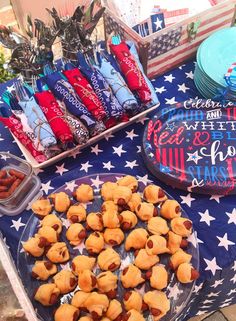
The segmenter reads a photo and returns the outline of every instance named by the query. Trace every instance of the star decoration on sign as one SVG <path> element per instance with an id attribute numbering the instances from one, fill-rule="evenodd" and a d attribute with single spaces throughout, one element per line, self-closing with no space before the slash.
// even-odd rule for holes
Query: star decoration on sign
<path id="1" fill-rule="evenodd" d="M 170 99 L 165 98 L 166 103 L 165 101 L 165 103 L 169 105 L 173 105 L 177 103 L 177 100 L 176 102 L 175 97 L 173 97 Z"/>
<path id="2" fill-rule="evenodd" d="M 92 186 L 95 186 L 98 190 L 100 186 L 102 183 L 103 185 L 103 181 L 101 181 L 98 174 L 96 177 L 96 179 L 92 179 L 91 177 Z"/>
<path id="3" fill-rule="evenodd" d="M 17 220 L 12 220 L 12 225 L 9 227 L 14 228 L 15 228 L 16 231 L 19 231 L 20 227 L 26 226 L 24 225 L 26 224 L 21 222 L 21 217 Z"/>
<path id="4" fill-rule="evenodd" d="M 178 85 L 178 91 L 183 91 L 181 92 L 186 93 L 186 91 L 190 89 L 188 86 L 187 88 L 184 82 L 182 85 Z"/>
<path id="5" fill-rule="evenodd" d="M 97 143 L 97 145 L 93 147 L 92 145 L 91 149 L 91 153 L 95 153 L 96 155 L 96 156 L 100 153 L 104 151 L 101 149 L 99 149 L 99 145 Z"/>
<path id="6" fill-rule="evenodd" d="M 211 195 L 210 200 L 214 200 L 218 203 L 220 203 L 220 198 L 224 197 L 224 195 Z"/>
<path id="7" fill-rule="evenodd" d="M 172 83 L 175 78 L 175 76 L 174 78 L 172 74 L 171 74 L 167 76 L 164 76 L 165 80 L 163 81 L 167 81 L 171 83 Z"/>
<path id="8" fill-rule="evenodd" d="M 155 92 L 161 94 L 166 91 L 165 87 L 163 86 L 159 88 L 157 87 L 155 87 Z"/>
<path id="9" fill-rule="evenodd" d="M 236 209 L 235 207 L 231 213 L 227 212 L 226 213 L 227 216 L 229 217 L 228 224 L 231 224 L 232 223 L 236 225 Z"/>
<path id="10" fill-rule="evenodd" d="M 64 167 L 65 165 L 65 163 L 64 163 L 60 166 L 56 166 L 57 170 L 54 172 L 60 174 L 61 177 L 65 171 L 66 172 L 69 170 Z"/>
<path id="11" fill-rule="evenodd" d="M 187 161 L 192 161 L 196 164 L 198 164 L 198 161 L 203 158 L 203 157 L 198 154 L 198 150 L 193 153 L 186 153 L 188 154 L 188 158 Z"/>
<path id="12" fill-rule="evenodd" d="M 134 133 L 134 129 L 133 128 L 130 132 L 126 131 L 126 135 L 127 133 L 126 138 L 131 138 L 129 139 L 133 140 L 135 136 L 136 137 L 140 136 Z"/>
<path id="13" fill-rule="evenodd" d="M 88 160 L 86 163 L 81 163 L 81 167 L 80 170 L 84 170 L 87 174 L 88 172 L 89 168 L 94 166 L 90 164 Z"/>
<path id="14" fill-rule="evenodd" d="M 122 153 L 126 153 L 126 152 L 123 148 L 123 144 L 122 144 L 118 147 L 114 147 L 116 146 L 112 147 L 114 151 L 113 150 L 113 154 L 117 154 L 120 158 L 122 154 Z"/>
<path id="15" fill-rule="evenodd" d="M 196 199 L 192 197 L 191 198 L 191 193 L 188 193 L 187 196 L 180 196 L 181 200 L 182 198 L 181 204 L 185 204 L 189 206 L 190 207 L 191 207 L 191 203 Z"/>
<path id="16" fill-rule="evenodd" d="M 132 161 L 130 162 L 131 161 L 126 161 L 126 163 L 125 167 L 128 167 L 132 169 L 135 167 L 140 166 L 137 164 L 137 160 Z"/>
<path id="17" fill-rule="evenodd" d="M 111 161 L 106 162 L 108 163 L 103 162 L 103 167 L 104 169 L 108 169 L 109 171 L 113 168 L 114 168 L 116 167 L 112 165 L 111 162 Z"/>
<path id="18" fill-rule="evenodd" d="M 217 270 L 221 270 L 221 267 L 217 265 L 216 259 L 215 257 L 211 260 L 209 260 L 204 258 L 204 260 L 207 266 L 205 269 L 207 271 L 211 271 L 213 275 L 214 276 Z M 222 281 L 223 283 L 223 280 Z"/>
<path id="19" fill-rule="evenodd" d="M 74 179 L 73 181 L 67 182 L 64 184 L 66 185 L 65 190 L 69 190 L 69 191 L 73 192 L 78 185 L 74 182 L 76 181 Z"/>
<path id="20" fill-rule="evenodd" d="M 176 124 L 173 122 L 171 123 L 167 123 L 166 130 L 168 130 L 172 131 L 176 128 L 178 127 L 174 125 Z"/>
<path id="21" fill-rule="evenodd" d="M 158 19 L 158 17 L 157 17 L 155 22 L 153 22 L 156 26 L 157 31 L 158 29 L 162 29 L 162 25 L 163 21 Z"/>
<path id="22" fill-rule="evenodd" d="M 53 190 L 53 187 L 50 186 L 51 182 L 51 180 L 46 183 L 42 183 L 41 186 L 42 184 L 41 189 L 45 194 L 48 194 L 49 190 Z"/>
<path id="23" fill-rule="evenodd" d="M 205 222 L 209 227 L 211 223 L 210 222 L 216 219 L 209 214 L 209 210 L 207 209 L 206 211 L 202 213 L 202 212 L 197 213 L 201 216 L 200 222 Z"/>
<path id="24" fill-rule="evenodd" d="M 235 243 L 229 240 L 228 241 L 228 236 L 226 232 L 223 237 L 218 237 L 217 235 L 218 240 L 220 241 L 218 245 L 220 247 L 224 247 L 228 252 L 229 245 L 235 245 Z"/>

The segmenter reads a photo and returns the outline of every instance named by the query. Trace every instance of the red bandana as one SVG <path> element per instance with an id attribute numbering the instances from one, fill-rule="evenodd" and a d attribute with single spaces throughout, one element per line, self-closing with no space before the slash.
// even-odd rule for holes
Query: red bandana
<path id="1" fill-rule="evenodd" d="M 63 143 L 73 142 L 73 136 L 69 127 L 65 120 L 63 119 L 64 114 L 59 106 L 57 101 L 53 95 L 50 91 L 45 91 L 41 92 L 35 93 L 35 97 L 39 104 L 47 119 L 49 124 L 57 139 L 61 141 Z"/>
<path id="2" fill-rule="evenodd" d="M 138 96 L 143 103 L 147 103 L 151 101 L 151 92 L 144 78 L 142 73 L 137 64 L 135 60 L 131 54 L 127 45 L 123 40 L 119 45 L 115 45 L 111 44 L 110 45 L 111 50 L 115 56 L 118 62 L 122 72 L 124 75 L 126 79 L 128 85 L 131 90 L 132 91 L 136 91 Z"/>
<path id="3" fill-rule="evenodd" d="M 39 164 L 47 160 L 45 155 L 40 152 L 36 150 L 32 142 L 28 136 L 24 133 L 23 128 L 21 122 L 13 115 L 8 118 L 6 118 L 0 117 L 0 120 L 3 124 L 7 126 L 8 128 L 12 133 L 26 148 L 30 153 L 36 160 Z"/>
<path id="4" fill-rule="evenodd" d="M 78 68 L 76 68 L 71 70 L 67 70 L 63 72 L 72 86 L 73 86 L 76 92 L 80 98 L 82 102 L 87 108 L 92 115 L 99 121 L 104 119 L 107 116 L 105 111 L 101 103 L 96 94 L 93 90 L 91 86 L 85 77 L 83 76 Z"/>

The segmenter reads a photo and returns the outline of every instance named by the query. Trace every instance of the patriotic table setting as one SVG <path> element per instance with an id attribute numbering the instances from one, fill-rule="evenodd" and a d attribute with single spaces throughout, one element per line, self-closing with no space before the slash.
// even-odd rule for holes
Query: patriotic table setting
<path id="1" fill-rule="evenodd" d="M 198 244 L 196 244 L 195 238 L 189 240 L 195 248 L 199 247 L 200 255 L 200 277 L 197 281 L 189 303 L 181 314 L 178 320 L 186 320 L 193 316 L 213 311 L 225 306 L 236 303 L 235 277 L 236 265 L 236 237 L 235 233 L 236 215 L 235 196 L 209 195 L 197 194 L 168 186 L 153 176 L 148 170 L 142 155 L 143 132 L 146 125 L 155 114 L 139 118 L 137 122 L 114 134 L 106 135 L 104 139 L 80 152 L 75 152 L 69 157 L 45 169 L 35 168 L 36 174 L 40 177 L 42 184 L 42 194 L 48 195 L 65 183 L 67 190 L 72 192 L 76 186 L 75 180 L 81 177 L 92 175 L 91 186 L 98 189 L 103 182 L 98 173 L 123 173 L 135 175 L 142 184 L 146 185 L 152 182 L 160 186 L 179 202 L 193 222 Z M 195 62 L 191 61 L 152 81 L 154 87 L 161 104 L 157 112 L 167 110 L 173 105 L 191 99 L 202 98 L 195 86 L 193 80 L 193 74 Z M 16 217 L 0 216 L 0 227 L 3 238 L 12 255 L 15 264 L 16 264 L 18 243 L 31 213 L 28 209 Z M 22 158 L 21 152 L 4 125 L 0 123 L 0 150 L 9 152 Z M 14 89 L 11 81 L 0 86 L 1 96 L 4 91 L 10 92 Z M 174 286 L 170 292 L 170 296 L 174 298 L 181 294 L 179 288 Z M 0 106 L 4 105 L 4 100 L 0 99 Z M 177 306 L 176 310 L 183 308 Z"/>

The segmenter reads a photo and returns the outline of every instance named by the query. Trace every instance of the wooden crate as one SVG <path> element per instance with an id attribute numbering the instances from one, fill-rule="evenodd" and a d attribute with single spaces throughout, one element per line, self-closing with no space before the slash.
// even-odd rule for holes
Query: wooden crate
<path id="1" fill-rule="evenodd" d="M 143 67 L 149 78 L 152 78 L 158 75 L 160 75 L 184 62 L 194 56 L 201 42 L 217 30 L 232 26 L 235 22 L 235 16 L 236 0 L 215 0 L 216 4 L 210 8 L 198 14 L 178 23 L 172 25 L 143 38 L 120 19 L 114 13 L 107 9 L 104 15 L 104 26 L 106 38 L 110 35 L 112 31 L 120 34 L 125 39 L 135 41 Z M 199 22 L 200 24 L 197 31 L 195 39 L 190 39 L 188 30 L 193 24 Z"/>

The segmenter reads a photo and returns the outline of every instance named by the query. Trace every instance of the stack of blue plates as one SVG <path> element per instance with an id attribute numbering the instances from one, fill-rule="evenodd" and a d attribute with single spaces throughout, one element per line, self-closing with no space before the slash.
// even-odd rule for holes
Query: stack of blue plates
<path id="1" fill-rule="evenodd" d="M 194 74 L 194 81 L 196 86 L 201 94 L 206 98 L 215 99 L 227 91 L 227 99 L 236 100 L 236 87 L 228 87 L 225 79 L 225 75 L 228 71 L 231 66 L 236 62 L 236 26 L 231 28 L 223 29 L 218 31 L 213 34 L 202 43 L 199 48 L 197 54 L 197 62 Z"/>

